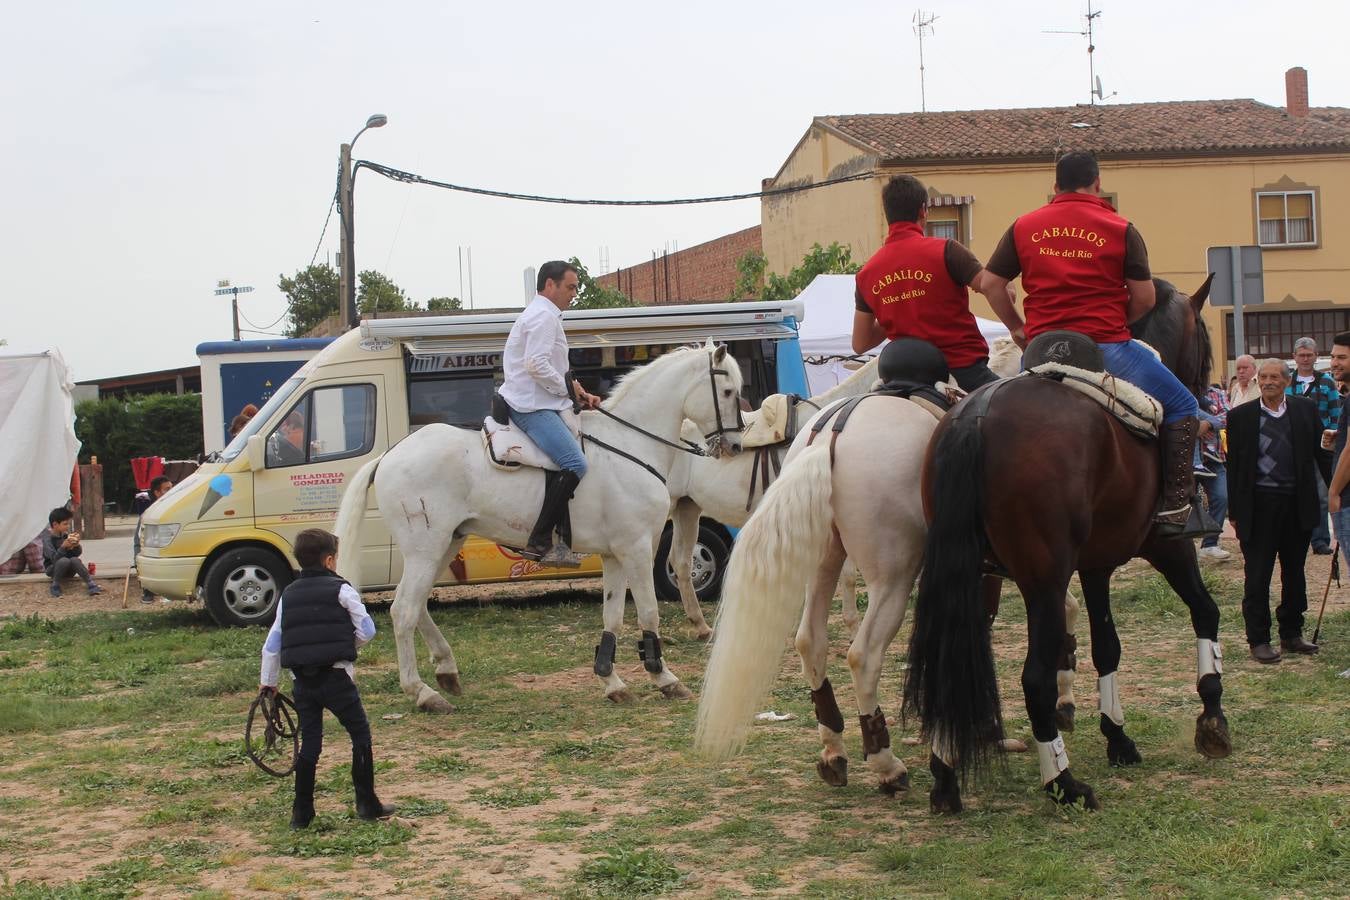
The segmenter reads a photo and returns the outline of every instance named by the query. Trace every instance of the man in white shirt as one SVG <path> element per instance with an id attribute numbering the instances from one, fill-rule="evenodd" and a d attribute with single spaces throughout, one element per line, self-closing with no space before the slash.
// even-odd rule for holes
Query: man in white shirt
<path id="1" fill-rule="evenodd" d="M 561 540 L 554 544 L 554 532 L 566 512 L 567 504 L 587 468 L 582 448 L 559 414 L 575 402 L 591 410 L 600 404 L 600 398 L 586 392 L 576 380 L 568 381 L 568 346 L 562 323 L 562 314 L 576 298 L 580 279 L 574 266 L 562 261 L 545 262 L 538 271 L 536 297 L 529 303 L 513 325 L 503 352 L 504 381 L 499 393 L 509 408 L 509 418 L 563 471 L 547 484 L 543 506 L 521 556 L 551 566 L 578 567 L 582 559 Z"/>
<path id="2" fill-rule="evenodd" d="M 1260 392 L 1256 377 L 1256 362 L 1252 356 L 1244 354 L 1237 357 L 1235 364 L 1236 381 L 1229 392 L 1229 408 L 1260 398 Z"/>

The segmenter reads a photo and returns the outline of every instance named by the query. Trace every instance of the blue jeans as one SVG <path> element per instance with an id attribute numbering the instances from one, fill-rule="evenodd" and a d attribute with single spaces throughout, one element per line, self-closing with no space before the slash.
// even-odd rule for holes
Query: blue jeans
<path id="1" fill-rule="evenodd" d="M 1208 501 L 1208 511 L 1211 517 L 1221 525 L 1224 523 L 1228 506 L 1226 465 L 1211 460 L 1207 466 L 1217 477 L 1204 480 L 1203 485 Z M 1220 536 L 1216 534 L 1205 535 L 1202 540 L 1201 547 L 1218 547 Z"/>
<path id="2" fill-rule="evenodd" d="M 547 456 L 563 470 L 573 472 L 579 480 L 585 476 L 587 469 L 586 459 L 578 442 L 567 427 L 557 410 L 540 410 L 528 412 L 520 412 L 508 406 L 509 417 L 539 448 Z"/>
<path id="3" fill-rule="evenodd" d="M 1199 410 L 1197 400 L 1176 377 L 1147 349 L 1132 341 L 1097 344 L 1104 354 L 1106 372 L 1136 385 L 1158 400 L 1163 405 L 1163 420 L 1166 425 L 1198 414 Z"/>
<path id="4" fill-rule="evenodd" d="M 1331 523 L 1336 539 L 1344 549 L 1350 552 L 1350 508 L 1343 508 L 1339 511 L 1331 514 Z"/>
<path id="5" fill-rule="evenodd" d="M 1317 486 L 1319 503 L 1319 519 L 1312 532 L 1311 545 L 1314 549 L 1330 547 L 1331 541 L 1331 533 L 1328 526 L 1328 486 L 1322 479 L 1320 470 L 1318 470 L 1315 478 L 1315 482 Z"/>

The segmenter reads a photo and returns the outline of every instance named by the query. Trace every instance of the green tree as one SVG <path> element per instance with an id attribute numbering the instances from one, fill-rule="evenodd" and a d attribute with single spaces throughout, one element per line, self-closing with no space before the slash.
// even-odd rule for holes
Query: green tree
<path id="1" fill-rule="evenodd" d="M 418 309 L 417 304 L 410 301 L 400 287 L 386 276 L 376 270 L 363 270 L 358 275 L 357 307 L 360 313 L 375 313 L 381 315 L 406 310 Z"/>
<path id="2" fill-rule="evenodd" d="M 583 309 L 634 307 L 637 303 L 619 290 L 600 285 L 595 278 L 590 275 L 586 268 L 576 256 L 567 261 L 576 268 L 580 283 L 578 294 L 572 308 Z"/>
<path id="3" fill-rule="evenodd" d="M 290 324 L 286 332 L 289 337 L 301 337 L 327 318 L 339 314 L 339 275 L 337 270 L 325 264 L 309 266 L 296 272 L 293 277 L 279 276 L 278 288 L 287 298 Z"/>
<path id="4" fill-rule="evenodd" d="M 850 248 L 833 241 L 827 248 L 815 243 L 804 257 L 801 264 L 785 275 L 765 272 L 767 265 L 762 253 L 754 251 L 738 259 L 737 268 L 741 274 L 736 287 L 739 299 L 749 296 L 753 299 L 776 301 L 792 299 L 798 295 L 820 274 L 854 274 L 862 267 L 852 259 Z M 754 290 L 756 283 L 760 284 L 760 290 Z"/>
<path id="5" fill-rule="evenodd" d="M 460 310 L 462 306 L 460 298 L 456 297 L 431 297 L 426 304 L 426 310 L 431 311 Z"/>
<path id="6" fill-rule="evenodd" d="M 129 462 L 132 458 L 155 455 L 171 459 L 190 459 L 201 453 L 203 444 L 201 394 L 192 393 L 181 395 L 161 394 L 130 396 L 125 398 L 107 397 L 78 404 L 75 409 L 75 432 L 82 443 L 81 458 L 98 457 L 103 466 L 105 500 L 116 502 L 123 509 L 128 509 L 137 489 Z"/>

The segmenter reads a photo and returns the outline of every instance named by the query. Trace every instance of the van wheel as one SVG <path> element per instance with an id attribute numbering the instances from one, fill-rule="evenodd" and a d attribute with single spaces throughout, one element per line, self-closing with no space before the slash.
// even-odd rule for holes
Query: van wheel
<path id="1" fill-rule="evenodd" d="M 211 565 L 204 580 L 204 605 L 215 622 L 225 627 L 266 626 L 272 623 L 282 591 L 292 581 L 292 570 L 285 560 L 273 552 L 257 548 L 247 547 L 226 552 Z"/>
<path id="2" fill-rule="evenodd" d="M 730 553 L 727 543 L 717 530 L 701 522 L 693 551 L 691 578 L 698 600 L 702 603 L 714 602 L 719 598 L 723 579 Z M 654 585 L 657 597 L 668 602 L 680 602 L 680 596 L 673 569 L 667 560 L 672 538 L 672 528 L 667 528 L 663 534 L 657 551 L 654 572 Z"/>

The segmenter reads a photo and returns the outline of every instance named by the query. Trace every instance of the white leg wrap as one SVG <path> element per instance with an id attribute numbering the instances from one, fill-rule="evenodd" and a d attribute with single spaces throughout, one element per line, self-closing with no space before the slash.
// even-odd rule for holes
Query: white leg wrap
<path id="1" fill-rule="evenodd" d="M 1116 671 L 1107 675 L 1099 677 L 1099 710 L 1118 726 L 1122 726 L 1124 722 Z"/>
<path id="2" fill-rule="evenodd" d="M 1069 761 L 1062 736 L 1057 735 L 1052 742 L 1036 742 L 1039 761 L 1041 780 L 1043 785 L 1052 781 L 1061 773 L 1069 768 Z"/>
<path id="3" fill-rule="evenodd" d="M 1202 678 L 1208 674 L 1222 675 L 1222 654 L 1219 642 L 1206 639 L 1197 639 L 1197 679 Z"/>

